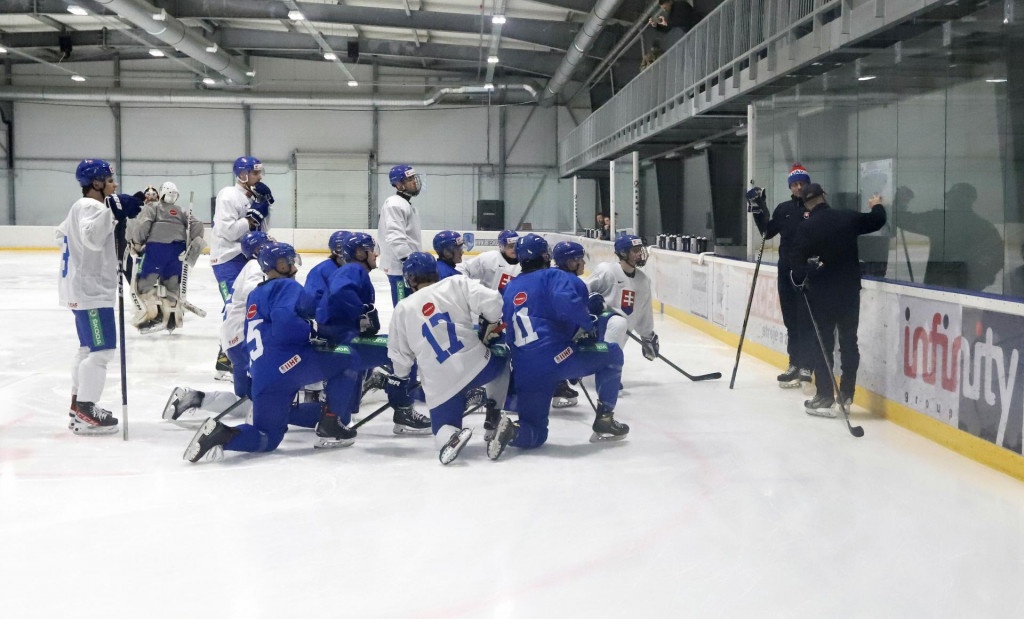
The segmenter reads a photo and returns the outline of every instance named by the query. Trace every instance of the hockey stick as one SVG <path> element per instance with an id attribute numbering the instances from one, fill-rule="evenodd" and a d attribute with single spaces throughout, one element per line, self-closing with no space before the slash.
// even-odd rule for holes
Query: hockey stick
<path id="1" fill-rule="evenodd" d="M 392 406 L 390 402 L 386 403 L 352 426 L 348 429 L 356 430 L 364 425 L 371 420 L 378 416 Z M 417 387 L 421 384 L 417 383 L 409 387 L 410 392 Z"/>
<path id="2" fill-rule="evenodd" d="M 124 272 L 122 263 L 118 261 L 118 311 L 119 325 L 118 329 L 120 356 L 120 371 L 122 402 L 123 440 L 128 441 L 128 416 L 127 389 L 125 337 L 124 298 L 123 286 Z"/>
<path id="3" fill-rule="evenodd" d="M 595 414 L 599 414 L 598 413 L 597 409 L 589 393 L 585 387 L 582 378 L 577 382 L 580 387 L 595 413 Z"/>
<path id="4" fill-rule="evenodd" d="M 698 375 L 694 375 L 690 374 L 659 353 L 657 353 L 657 357 L 666 363 L 671 367 L 685 376 L 692 381 L 696 382 L 708 380 L 718 379 L 722 377 L 721 372 L 715 372 Z M 630 338 L 642 345 L 642 339 L 631 331 L 626 332 Z"/>
<path id="5" fill-rule="evenodd" d="M 231 405 L 226 409 L 214 417 L 214 421 L 218 421 L 233 411 L 239 406 L 251 398 L 243 397 Z"/>
<path id="6" fill-rule="evenodd" d="M 864 429 L 860 426 L 852 426 L 849 418 L 849 414 L 842 400 L 837 382 L 833 371 L 832 362 L 828 355 L 808 297 L 804 287 L 800 287 L 820 348 L 826 364 L 829 376 L 832 382 L 836 399 L 848 427 L 850 433 L 855 437 L 860 437 L 864 436 Z"/>
<path id="7" fill-rule="evenodd" d="M 179 301 L 184 309 L 197 315 L 202 318 L 206 317 L 206 312 L 187 301 L 187 287 L 190 268 L 187 258 L 191 244 L 195 242 L 191 239 L 183 255 L 182 272 L 179 287 Z M 187 216 L 186 235 L 189 235 L 191 231 L 192 215 L 194 203 L 194 192 L 190 192 L 189 208 Z"/>
<path id="8" fill-rule="evenodd" d="M 730 380 L 729 388 L 733 389 L 740 359 L 752 303 L 755 292 L 757 279 L 765 245 L 766 237 L 762 234 L 762 239 L 755 266 L 754 274 L 743 321 L 735 361 Z"/>

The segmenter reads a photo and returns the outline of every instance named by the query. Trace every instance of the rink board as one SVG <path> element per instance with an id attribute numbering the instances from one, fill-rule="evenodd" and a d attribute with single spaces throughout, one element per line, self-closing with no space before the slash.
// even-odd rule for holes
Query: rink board
<path id="1" fill-rule="evenodd" d="M 1003 300 L 864 279 L 858 337 L 861 356 L 856 403 L 967 456 L 1024 480 L 1024 375 L 1024 305 Z M 711 256 L 653 249 L 645 272 L 651 277 L 654 303 L 664 305 L 663 311 L 724 340 L 735 343 L 741 330 L 754 271 L 753 263 Z M 785 366 L 787 337 L 779 305 L 776 267 L 761 265 L 745 337 L 744 350 L 776 365 Z M 585 245 L 588 263 L 615 259 L 611 242 L 546 233 L 550 243 L 572 239 Z M 835 367 L 841 367 L 836 353 Z"/>

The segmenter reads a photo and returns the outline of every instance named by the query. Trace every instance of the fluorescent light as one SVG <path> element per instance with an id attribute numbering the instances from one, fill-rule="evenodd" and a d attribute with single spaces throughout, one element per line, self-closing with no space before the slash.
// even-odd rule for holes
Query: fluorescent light
<path id="1" fill-rule="evenodd" d="M 493 91 L 495 88 L 493 83 L 485 83 L 483 88 L 487 91 Z"/>
<path id="2" fill-rule="evenodd" d="M 503 15 L 492 15 L 492 24 L 499 25 L 506 23 L 506 17 Z"/>
<path id="3" fill-rule="evenodd" d="M 1007 78 L 990 78 L 985 80 L 988 83 L 1003 83 L 1007 82 Z"/>
<path id="4" fill-rule="evenodd" d="M 358 81 L 354 80 L 349 80 L 346 84 L 350 87 L 357 87 L 358 85 Z"/>
<path id="5" fill-rule="evenodd" d="M 500 60 L 498 56 L 492 55 L 487 57 L 487 63 L 489 64 L 498 64 Z"/>
<path id="6" fill-rule="evenodd" d="M 254 70 L 249 70 L 251 71 L 246 71 L 245 75 L 249 77 L 255 77 L 256 73 Z"/>
<path id="7" fill-rule="evenodd" d="M 67 11 L 72 14 L 79 16 L 87 16 L 88 14 L 87 10 L 82 7 L 75 5 L 68 5 Z"/>
<path id="8" fill-rule="evenodd" d="M 290 10 L 287 15 L 290 20 L 295 21 L 300 21 L 305 20 L 305 16 L 301 11 L 295 10 Z"/>
<path id="9" fill-rule="evenodd" d="M 167 16 L 166 10 L 162 9 L 159 13 L 154 13 L 151 18 L 155 21 L 165 21 Z"/>
<path id="10" fill-rule="evenodd" d="M 211 86 L 216 84 L 216 82 L 214 79 L 209 77 L 205 77 L 202 81 L 204 84 L 209 85 Z"/>
<path id="11" fill-rule="evenodd" d="M 155 57 L 164 57 L 165 55 L 163 51 L 153 48 L 155 49 L 150 49 L 148 53 L 152 56 Z"/>
<path id="12" fill-rule="evenodd" d="M 322 55 L 325 60 L 332 61 L 337 60 L 337 56 L 335 53 L 331 52 L 326 52 Z"/>
<path id="13" fill-rule="evenodd" d="M 210 45 L 205 48 L 205 51 L 209 53 L 216 53 L 219 49 L 217 44 L 215 43 Z"/>
<path id="14" fill-rule="evenodd" d="M 0 54 L 6 54 L 8 50 L 5 47 L 1 46 L 0 47 Z"/>
<path id="15" fill-rule="evenodd" d="M 71 77 L 72 80 L 78 82 L 82 82 L 86 81 L 86 77 L 77 74 L 73 74 Z"/>
<path id="16" fill-rule="evenodd" d="M 866 76 L 857 77 L 858 81 L 869 81 L 874 79 L 878 76 L 870 75 L 864 75 Z"/>
<path id="17" fill-rule="evenodd" d="M 697 143 L 693 144 L 692 148 L 695 150 L 702 150 L 708 148 L 711 144 L 706 141 L 702 141 Z"/>

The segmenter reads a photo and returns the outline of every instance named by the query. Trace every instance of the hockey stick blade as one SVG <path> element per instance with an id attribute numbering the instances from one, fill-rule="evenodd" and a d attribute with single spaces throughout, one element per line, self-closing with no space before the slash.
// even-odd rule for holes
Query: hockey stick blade
<path id="1" fill-rule="evenodd" d="M 674 369 L 692 381 L 697 382 L 708 380 L 720 379 L 723 375 L 719 372 L 715 372 L 698 375 L 694 375 L 690 374 L 659 353 L 656 356 Z M 629 337 L 638 343 L 642 343 L 641 338 L 631 331 L 627 331 Z"/>
<path id="2" fill-rule="evenodd" d="M 206 311 L 198 307 L 187 301 L 183 301 L 183 305 L 184 309 L 204 319 L 207 315 Z"/>

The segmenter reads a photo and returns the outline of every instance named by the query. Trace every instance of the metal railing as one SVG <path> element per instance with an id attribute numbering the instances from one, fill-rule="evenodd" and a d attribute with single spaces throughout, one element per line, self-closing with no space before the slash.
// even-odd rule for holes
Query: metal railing
<path id="1" fill-rule="evenodd" d="M 559 172 L 568 175 L 598 160 L 617 155 L 625 148 L 780 75 L 787 69 L 825 55 L 859 38 L 939 4 L 944 0 L 726 0 L 653 63 L 572 131 L 559 145 Z M 809 53 L 796 54 L 793 49 L 799 40 L 810 36 Z M 766 65 L 759 73 L 758 63 Z"/>

